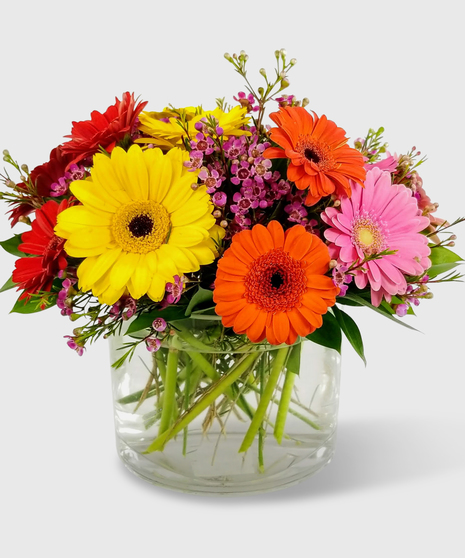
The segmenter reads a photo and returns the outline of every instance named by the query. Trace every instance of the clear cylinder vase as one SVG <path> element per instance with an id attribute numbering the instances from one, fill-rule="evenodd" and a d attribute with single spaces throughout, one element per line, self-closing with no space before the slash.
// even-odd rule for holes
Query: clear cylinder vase
<path id="1" fill-rule="evenodd" d="M 218 319 L 211 316 L 200 317 L 174 322 L 172 330 L 158 351 L 149 353 L 143 341 L 138 345 L 133 355 L 118 368 L 111 368 L 117 451 L 127 468 L 150 483 L 185 492 L 225 495 L 266 492 L 290 486 L 317 472 L 331 460 L 335 447 L 340 377 L 340 354 L 303 338 L 291 346 L 273 346 L 265 343 L 253 344 L 238 336 L 230 338 Z M 121 358 L 121 350 L 135 340 L 132 335 L 111 336 L 111 363 Z M 138 332 L 135 337 L 143 338 L 149 332 Z"/>

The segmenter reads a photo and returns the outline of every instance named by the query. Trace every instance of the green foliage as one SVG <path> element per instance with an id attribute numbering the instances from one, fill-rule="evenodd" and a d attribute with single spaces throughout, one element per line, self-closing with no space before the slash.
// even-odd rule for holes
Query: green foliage
<path id="1" fill-rule="evenodd" d="M 302 345 L 301 343 L 297 343 L 291 347 L 291 348 L 287 362 L 287 370 L 299 376 L 301 359 Z"/>
<path id="2" fill-rule="evenodd" d="M 192 296 L 188 305 L 185 311 L 185 316 L 189 317 L 193 311 L 211 308 L 213 304 L 213 291 L 199 287 L 196 293 Z"/>
<path id="3" fill-rule="evenodd" d="M 387 318 L 402 326 L 414 331 L 419 331 L 391 315 L 389 311 L 382 307 L 383 306 L 377 307 L 373 306 L 372 304 L 360 296 L 352 293 L 348 293 L 344 296 L 349 300 L 351 300 L 369 308 Z"/>
<path id="4" fill-rule="evenodd" d="M 4 292 L 13 288 L 17 286 L 17 284 L 13 282 L 12 278 L 9 278 L 4 285 L 0 288 L 0 292 Z"/>
<path id="5" fill-rule="evenodd" d="M 341 328 L 338 322 L 332 313 L 328 311 L 323 317 L 323 326 L 306 336 L 308 339 L 318 344 L 335 350 L 341 354 L 341 347 L 342 339 Z"/>
<path id="6" fill-rule="evenodd" d="M 430 258 L 432 265 L 426 272 L 431 279 L 456 267 L 464 260 L 452 251 L 442 246 L 432 246 Z"/>
<path id="7" fill-rule="evenodd" d="M 27 255 L 18 249 L 18 247 L 22 242 L 20 234 L 12 236 L 13 237 L 4 241 L 0 241 L 0 246 L 7 252 L 15 256 L 20 257 L 24 257 Z"/>
<path id="8" fill-rule="evenodd" d="M 39 312 L 51 307 L 55 305 L 56 297 L 44 297 L 34 296 L 29 299 L 18 299 L 10 312 L 11 313 L 29 314 Z"/>
<path id="9" fill-rule="evenodd" d="M 354 349 L 366 365 L 366 358 L 365 358 L 363 342 L 359 328 L 351 316 L 340 310 L 337 306 L 333 306 L 333 310 L 335 317 L 346 337 Z"/>

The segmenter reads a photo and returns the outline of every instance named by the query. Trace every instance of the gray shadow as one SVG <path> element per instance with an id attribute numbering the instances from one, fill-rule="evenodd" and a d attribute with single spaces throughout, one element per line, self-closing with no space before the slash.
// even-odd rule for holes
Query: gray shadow
<path id="1" fill-rule="evenodd" d="M 282 490 L 261 494 L 236 497 L 215 497 L 187 494 L 171 491 L 169 496 L 185 503 L 228 506 L 269 502 L 277 502 L 328 498 L 343 493 L 358 492 L 374 488 L 411 482 L 457 470 L 465 471 L 465 423 L 430 418 L 422 420 L 416 417 L 401 420 L 397 418 L 390 420 L 383 418 L 366 421 L 359 420 L 339 423 L 335 455 L 331 463 L 318 473 L 298 484 Z M 125 475 L 127 483 L 131 479 L 140 487 L 153 491 L 154 497 L 159 497 L 162 490 L 164 495 L 168 497 L 168 490 L 151 485 L 127 471 L 121 462 L 121 473 Z"/>

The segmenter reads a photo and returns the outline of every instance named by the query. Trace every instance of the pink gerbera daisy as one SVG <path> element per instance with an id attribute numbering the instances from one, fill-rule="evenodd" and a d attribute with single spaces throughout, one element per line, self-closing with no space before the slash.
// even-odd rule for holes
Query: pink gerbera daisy
<path id="1" fill-rule="evenodd" d="M 428 227 L 430 221 L 420 213 L 417 201 L 410 190 L 402 185 L 392 185 L 390 173 L 375 167 L 367 173 L 364 188 L 353 181 L 351 198 L 342 198 L 340 209 L 328 208 L 322 214 L 323 221 L 331 227 L 324 232 L 329 244 L 331 257 L 341 263 L 350 266 L 359 264 L 368 256 L 395 249 L 396 253 L 365 262 L 363 271 L 360 267 L 353 270 L 356 286 L 362 290 L 370 283 L 372 303 L 378 307 L 381 303 L 384 296 L 389 302 L 392 295 L 405 294 L 407 287 L 405 275 L 420 276 L 431 264 L 428 257 L 430 253 L 427 237 L 420 232 Z"/>

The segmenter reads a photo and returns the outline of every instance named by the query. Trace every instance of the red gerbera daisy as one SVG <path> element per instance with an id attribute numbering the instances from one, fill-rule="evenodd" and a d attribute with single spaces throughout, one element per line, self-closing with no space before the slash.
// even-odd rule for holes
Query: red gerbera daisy
<path id="1" fill-rule="evenodd" d="M 324 115 L 320 118 L 314 114 L 310 115 L 303 107 L 281 107 L 279 112 L 271 114 L 270 118 L 279 126 L 270 130 L 271 139 L 281 147 L 270 147 L 264 151 L 263 156 L 270 159 L 277 158 L 286 158 L 290 159 L 287 176 L 301 190 L 308 188 L 308 192 L 305 204 L 310 206 L 315 204 L 323 197 L 336 193 L 350 197 L 351 193 L 349 178 L 363 185 L 365 177 L 364 160 L 360 152 L 346 145 L 348 140 L 343 129 L 338 127 Z"/>
<path id="2" fill-rule="evenodd" d="M 72 162 L 72 156 L 64 154 L 60 145 L 51 151 L 49 161 L 33 169 L 30 174 L 30 180 L 33 186 L 32 192 L 25 183 L 18 183 L 17 187 L 25 191 L 20 202 L 14 202 L 15 207 L 8 212 L 12 227 L 18 222 L 20 218 L 28 215 L 41 205 L 41 198 L 51 196 L 51 185 L 57 182 L 65 175 L 66 169 Z"/>
<path id="3" fill-rule="evenodd" d="M 19 245 L 19 250 L 37 257 L 24 257 L 17 260 L 13 273 L 12 280 L 18 284 L 18 290 L 24 290 L 19 299 L 23 299 L 41 291 L 50 291 L 53 281 L 57 276 L 60 270 L 64 270 L 67 266 L 66 254 L 63 248 L 65 240 L 55 235 L 54 230 L 57 220 L 57 215 L 66 209 L 69 205 L 68 200 L 63 200 L 59 205 L 56 201 L 50 200 L 36 211 L 36 218 L 32 224 L 32 230 L 23 233 L 22 238 L 23 243 Z"/>
<path id="4" fill-rule="evenodd" d="M 121 101 L 115 97 L 115 104 L 110 106 L 103 115 L 97 111 L 91 112 L 91 120 L 72 122 L 73 127 L 70 135 L 64 137 L 71 137 L 71 141 L 64 143 L 62 147 L 64 153 L 73 155 L 72 163 L 77 163 L 97 153 L 100 147 L 110 152 L 119 141 L 134 130 L 136 119 L 148 102 L 140 102 L 136 105 L 133 93 L 125 92 Z"/>

